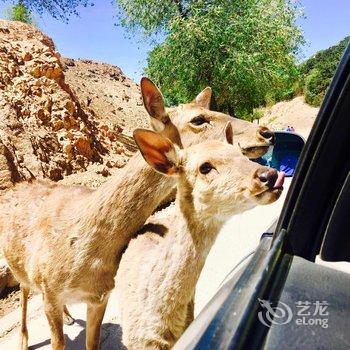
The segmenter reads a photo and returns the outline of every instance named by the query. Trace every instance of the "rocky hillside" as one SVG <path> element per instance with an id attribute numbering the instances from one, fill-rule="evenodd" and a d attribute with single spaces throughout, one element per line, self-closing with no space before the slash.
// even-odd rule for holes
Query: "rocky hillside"
<path id="1" fill-rule="evenodd" d="M 138 86 L 125 76 L 118 67 L 87 61 L 77 61 L 62 58 L 55 48 L 53 41 L 34 27 L 23 23 L 0 20 L 0 189 L 6 189 L 14 183 L 25 179 L 38 178 L 48 178 L 56 181 L 69 178 L 68 182 L 81 183 L 96 186 L 116 169 L 124 166 L 135 148 L 129 134 L 136 126 L 146 126 L 147 117 L 143 108 Z M 82 172 L 86 175 L 79 179 L 73 176 Z"/>
<path id="2" fill-rule="evenodd" d="M 148 117 L 143 106 L 141 95 L 138 86 L 130 79 L 123 74 L 120 68 L 104 63 L 94 62 L 90 60 L 75 60 L 67 58 L 63 60 L 66 81 L 76 93 L 83 106 L 93 114 L 95 120 L 99 122 L 112 127 L 118 124 L 118 130 L 127 135 L 131 136 L 134 129 L 141 126 L 148 126 Z"/>

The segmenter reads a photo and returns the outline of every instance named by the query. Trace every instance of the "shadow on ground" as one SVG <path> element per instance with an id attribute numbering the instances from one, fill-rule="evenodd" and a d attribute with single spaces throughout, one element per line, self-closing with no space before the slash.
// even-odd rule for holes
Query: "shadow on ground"
<path id="1" fill-rule="evenodd" d="M 118 324 L 110 323 L 103 323 L 101 329 L 101 350 L 123 350 L 127 349 L 123 346 L 121 339 L 122 339 L 122 332 L 121 328 Z M 84 328 L 74 339 L 71 339 L 66 336 L 66 343 L 65 350 L 80 350 L 85 348 L 86 328 L 86 322 L 82 320 L 76 318 L 75 323 Z M 29 350 L 36 350 L 41 348 L 50 344 L 50 339 L 46 340 L 36 344 L 29 347 Z"/>

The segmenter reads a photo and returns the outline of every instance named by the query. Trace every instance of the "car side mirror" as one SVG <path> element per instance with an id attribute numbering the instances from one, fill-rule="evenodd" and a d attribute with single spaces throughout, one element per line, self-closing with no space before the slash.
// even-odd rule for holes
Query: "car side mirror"
<path id="1" fill-rule="evenodd" d="M 287 177 L 292 177 L 294 174 L 301 152 L 305 144 L 304 138 L 296 133 L 292 132 L 284 131 L 275 131 L 275 142 L 274 146 L 270 147 L 269 151 L 261 157 L 255 160 L 257 162 L 262 165 L 265 165 L 274 168 L 279 171 L 284 171 Z"/>

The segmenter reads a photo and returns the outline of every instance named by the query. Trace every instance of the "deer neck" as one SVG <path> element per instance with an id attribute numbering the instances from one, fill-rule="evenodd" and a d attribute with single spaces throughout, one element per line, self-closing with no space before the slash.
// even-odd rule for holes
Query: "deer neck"
<path id="1" fill-rule="evenodd" d="M 164 255 L 157 260 L 162 262 L 162 269 L 166 269 L 166 278 L 171 286 L 182 286 L 172 291 L 171 296 L 174 300 L 178 300 L 180 303 L 189 301 L 193 296 L 195 291 L 195 287 L 205 262 L 207 256 L 224 222 L 211 218 L 209 218 L 194 212 L 190 193 L 177 188 L 177 197 L 173 208 L 171 224 L 165 237 L 164 244 L 165 247 L 161 254 Z M 166 292 L 163 298 L 167 298 Z M 165 267 L 163 262 L 167 262 Z M 164 276 L 164 274 L 159 275 Z"/>
<path id="2" fill-rule="evenodd" d="M 136 153 L 130 160 L 126 166 L 98 189 L 94 192 L 88 200 L 83 211 L 81 230 L 86 236 L 88 244 L 93 248 L 93 254 L 105 255 L 113 259 L 119 251 L 124 249 L 134 234 L 144 223 L 147 219 L 155 210 L 159 204 L 170 192 L 174 185 L 173 180 L 158 173 L 146 164 L 140 153 Z"/>

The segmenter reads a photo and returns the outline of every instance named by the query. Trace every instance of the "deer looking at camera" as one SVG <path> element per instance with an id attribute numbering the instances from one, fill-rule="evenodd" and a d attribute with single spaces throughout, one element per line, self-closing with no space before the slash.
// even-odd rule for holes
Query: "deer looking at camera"
<path id="1" fill-rule="evenodd" d="M 128 165 L 97 190 L 93 190 L 80 186 L 66 186 L 49 182 L 37 181 L 19 184 L 0 198 L 0 234 L 3 250 L 11 271 L 20 284 L 22 299 L 21 350 L 28 349 L 28 333 L 26 323 L 27 302 L 29 290 L 33 289 L 42 293 L 44 298 L 45 312 L 49 322 L 53 349 L 64 349 L 64 342 L 62 314 L 65 303 L 76 302 L 87 302 L 87 316 L 86 349 L 97 349 L 99 345 L 99 332 L 109 294 L 114 286 L 114 278 L 124 249 L 134 234 L 154 211 L 165 196 L 171 192 L 174 182 L 172 178 L 164 177 L 145 164 L 138 153 L 129 161 Z M 260 147 L 266 151 L 273 137 L 264 138 L 258 128 L 252 124 L 233 119 L 227 115 L 207 110 L 211 95 L 210 89 L 206 89 L 200 93 L 192 103 L 167 110 L 164 105 L 162 95 L 154 84 L 145 77 L 140 84 L 144 103 L 155 129 L 183 148 L 198 143 L 203 139 L 212 139 L 220 137 L 219 132 L 229 120 L 241 131 L 236 140 L 240 142 L 242 152 L 249 152 L 254 147 Z"/>
<path id="2" fill-rule="evenodd" d="M 278 199 L 281 194 L 284 174 L 250 161 L 242 155 L 237 146 L 232 146 L 232 131 L 230 123 L 226 130 L 228 143 L 212 140 L 181 150 L 175 147 L 171 141 L 153 132 L 145 130 L 135 130 L 134 137 L 146 161 L 160 173 L 176 178 L 177 184 L 177 194 L 175 205 L 167 211 L 167 216 L 159 219 L 150 218 L 137 237 L 131 241 L 122 258 L 117 275 L 117 290 L 120 297 L 121 319 L 124 345 L 130 350 L 143 349 L 170 349 L 193 319 L 192 304 L 196 284 L 210 249 L 221 227 L 230 216 L 240 213 L 257 205 L 271 203 Z"/>

